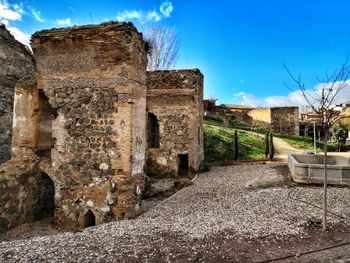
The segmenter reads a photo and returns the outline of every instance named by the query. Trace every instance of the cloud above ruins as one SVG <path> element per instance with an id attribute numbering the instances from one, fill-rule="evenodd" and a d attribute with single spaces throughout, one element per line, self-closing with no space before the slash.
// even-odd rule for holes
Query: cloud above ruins
<path id="1" fill-rule="evenodd" d="M 85 18 L 78 18 L 72 19 L 68 13 L 61 13 L 66 17 L 49 17 L 47 12 L 42 11 L 40 6 L 35 7 L 20 1 L 16 3 L 5 0 L 0 0 L 0 23 L 4 24 L 6 27 L 17 40 L 24 44 L 29 46 L 30 40 L 30 34 L 25 31 L 17 22 L 27 22 L 28 18 L 37 23 L 42 24 L 39 28 L 43 27 L 62 26 L 60 27 L 70 26 L 73 24 L 80 24 Z M 156 9 L 144 10 L 130 10 L 126 9 L 117 13 L 116 19 L 119 21 L 132 21 L 141 23 L 141 24 L 149 22 L 158 22 L 164 19 L 170 18 L 174 9 L 173 3 L 168 0 L 164 0 Z M 76 13 L 76 10 L 70 6 L 67 9 L 71 12 Z"/>
<path id="2" fill-rule="evenodd" d="M 163 2 L 160 7 L 160 11 L 163 15 L 165 17 L 170 17 L 173 10 L 173 6 L 171 2 L 167 1 L 165 2 Z"/>
<path id="3" fill-rule="evenodd" d="M 302 94 L 299 90 L 295 90 L 284 96 L 278 96 L 258 97 L 252 94 L 244 92 L 239 92 L 234 94 L 234 99 L 239 103 L 245 105 L 260 107 L 269 107 L 292 106 L 298 106 L 302 107 L 304 106 L 308 106 Z M 350 80 L 348 80 L 349 85 L 346 86 L 336 97 L 334 104 L 338 104 L 345 103 L 350 101 Z M 318 83 L 313 89 L 309 89 L 306 91 L 309 97 L 314 99 L 314 103 L 316 103 L 316 98 L 320 97 L 320 93 L 323 87 L 330 85 L 332 83 Z"/>
<path id="4" fill-rule="evenodd" d="M 119 21 L 126 21 L 135 20 L 141 23 L 152 22 L 158 22 L 165 18 L 169 18 L 170 17 L 172 13 L 174 8 L 172 2 L 168 1 L 163 1 L 159 7 L 159 11 L 153 10 L 148 11 L 138 10 L 125 10 L 117 13 L 116 19 Z"/>
<path id="5" fill-rule="evenodd" d="M 6 0 L 0 0 L 0 23 L 4 24 L 13 36 L 20 42 L 24 44 L 29 46 L 30 40 L 30 34 L 23 31 L 13 25 L 14 22 L 22 21 L 23 16 L 30 17 L 37 22 L 42 23 L 48 23 L 61 26 L 70 26 L 72 23 L 72 19 L 68 17 L 66 18 L 51 19 L 47 19 L 41 12 L 41 11 L 31 6 L 25 6 L 22 2 L 15 4 L 11 4 Z"/>
<path id="6" fill-rule="evenodd" d="M 29 7 L 30 12 L 33 18 L 38 22 L 43 23 L 47 22 L 55 24 L 61 26 L 68 26 L 72 24 L 72 19 L 68 17 L 67 18 L 55 19 L 47 19 L 42 15 L 40 11 L 32 7 Z"/>
<path id="7" fill-rule="evenodd" d="M 71 25 L 72 21 L 71 22 L 71 18 L 67 18 L 63 19 L 57 19 L 56 18 L 55 23 L 62 26 L 67 26 Z"/>
<path id="8" fill-rule="evenodd" d="M 29 41 L 30 35 L 11 25 L 11 22 L 15 21 L 19 21 L 22 20 L 22 15 L 26 13 L 25 12 L 23 6 L 19 4 L 10 5 L 8 1 L 5 0 L 3 1 L 0 0 L 0 23 L 4 24 L 11 33 L 17 40 L 24 44 L 29 45 Z"/>
<path id="9" fill-rule="evenodd" d="M 8 2 L 6 1 L 1 1 L 0 4 L 0 19 L 11 20 L 20 20 L 21 18 L 21 14 L 25 13 L 24 12 L 24 11 L 19 5 L 15 5 L 12 7 L 10 7 Z"/>
<path id="10" fill-rule="evenodd" d="M 44 19 L 40 11 L 35 9 L 36 8 L 30 7 L 29 9 L 31 13 L 32 17 L 33 16 L 35 20 L 41 23 L 47 22 L 46 21 L 46 19 Z"/>

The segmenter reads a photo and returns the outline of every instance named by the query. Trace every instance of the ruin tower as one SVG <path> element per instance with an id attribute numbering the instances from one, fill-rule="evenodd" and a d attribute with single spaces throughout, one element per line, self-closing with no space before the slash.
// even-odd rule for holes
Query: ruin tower
<path id="1" fill-rule="evenodd" d="M 29 49 L 29 48 L 17 41 L 6 28 L 5 25 L 0 25 L 0 163 L 8 160 L 10 156 L 12 129 L 12 123 L 14 92 L 15 86 L 18 80 L 29 75 L 32 76 L 35 74 L 35 64 L 33 55 Z"/>
<path id="2" fill-rule="evenodd" d="M 48 217 L 54 217 L 56 224 L 70 229 L 82 228 L 115 220 L 131 219 L 142 212 L 141 201 L 145 183 L 144 166 L 149 176 L 155 178 L 171 177 L 189 180 L 193 173 L 198 171 L 203 160 L 203 76 L 199 70 L 179 70 L 146 72 L 147 60 L 146 44 L 141 35 L 131 23 L 110 23 L 40 31 L 32 35 L 32 48 L 36 59 L 37 75 L 21 79 L 15 86 L 11 159 L 0 166 L 0 232 L 18 225 Z"/>
<path id="3" fill-rule="evenodd" d="M 148 144 L 146 168 L 147 176 L 159 178 L 168 177 L 189 176 L 199 170 L 204 158 L 203 133 L 203 74 L 197 69 L 192 70 L 176 70 L 154 71 L 148 72 L 148 81 L 147 104 L 148 118 L 147 125 L 148 133 L 147 140 Z"/>
<path id="4" fill-rule="evenodd" d="M 16 89 L 15 106 L 14 136 L 13 151 L 14 158 L 7 166 L 18 160 L 29 160 L 31 170 L 23 172 L 22 181 L 29 176 L 37 178 L 27 181 L 36 185 L 24 185 L 29 189 L 26 202 L 30 205 L 36 207 L 39 216 L 46 215 L 47 211 L 39 211 L 41 207 L 54 207 L 54 214 L 56 223 L 70 228 L 85 227 L 110 221 L 132 218 L 141 212 L 141 197 L 144 179 L 143 167 L 145 162 L 146 88 L 146 72 L 147 58 L 145 44 L 141 35 L 131 23 L 105 23 L 100 25 L 82 26 L 70 28 L 46 30 L 35 33 L 32 37 L 32 46 L 37 65 L 37 79 L 27 79 L 20 83 Z M 50 199 L 49 194 L 54 194 L 54 201 L 44 206 L 36 204 L 37 200 L 44 196 L 43 202 Z M 43 182 L 48 185 L 50 180 L 52 186 L 43 192 L 39 184 Z M 21 218 L 26 217 L 28 222 L 38 216 L 22 213 Z M 13 217 L 6 217 L 12 220 L 8 225 L 13 226 Z"/>

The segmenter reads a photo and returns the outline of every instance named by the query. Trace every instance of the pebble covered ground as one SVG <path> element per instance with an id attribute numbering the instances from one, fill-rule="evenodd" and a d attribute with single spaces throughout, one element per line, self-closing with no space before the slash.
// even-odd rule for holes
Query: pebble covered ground
<path id="1" fill-rule="evenodd" d="M 260 165 L 240 165 L 221 167 L 215 167 L 209 172 L 199 174 L 193 185 L 185 188 L 160 203 L 136 219 L 127 221 L 115 222 L 87 228 L 80 232 L 71 232 L 59 233 L 53 230 L 48 230 L 46 235 L 38 231 L 36 238 L 23 234 L 22 238 L 0 241 L 0 262 L 148 262 L 206 262 L 206 253 L 212 253 L 209 261 L 225 261 L 225 251 L 221 251 L 218 255 L 214 255 L 225 242 L 236 242 L 260 239 L 272 237 L 276 240 L 296 236 L 300 238 L 307 237 L 306 226 L 311 218 L 321 218 L 321 209 L 303 202 L 306 201 L 321 207 L 322 194 L 323 188 L 319 186 L 297 186 L 286 183 L 269 185 L 264 179 L 273 176 L 281 176 L 280 165 L 258 164 Z M 347 218 L 350 218 L 350 187 L 328 187 L 329 209 L 338 216 L 329 213 L 329 221 L 332 226 Z M 263 182 L 263 188 L 259 187 L 259 182 Z"/>

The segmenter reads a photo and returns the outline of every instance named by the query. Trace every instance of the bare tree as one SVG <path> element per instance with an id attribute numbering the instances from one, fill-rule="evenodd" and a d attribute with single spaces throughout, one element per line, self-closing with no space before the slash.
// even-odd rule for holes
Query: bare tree
<path id="1" fill-rule="evenodd" d="M 155 25 L 151 25 L 145 32 L 145 38 L 148 42 L 150 46 L 150 51 L 148 55 L 148 63 L 147 70 L 153 71 L 154 70 L 165 70 L 169 69 L 174 68 L 180 46 L 180 42 L 178 38 L 177 32 L 175 27 L 171 27 Z"/>
<path id="2" fill-rule="evenodd" d="M 350 68 L 346 59 L 339 69 L 334 70 L 330 75 L 326 70 L 325 76 L 323 79 L 317 78 L 320 83 L 320 88 L 313 95 L 306 87 L 301 78 L 300 72 L 297 78 L 294 76 L 287 67 L 283 64 L 285 69 L 293 81 L 295 85 L 291 87 L 292 86 L 285 85 L 293 91 L 298 90 L 300 91 L 306 102 L 317 116 L 322 129 L 324 133 L 324 182 L 323 205 L 323 214 L 322 225 L 324 232 L 327 228 L 327 144 L 329 137 L 330 128 L 342 118 L 340 112 L 335 110 L 336 106 L 336 98 L 342 90 L 350 84 Z"/>

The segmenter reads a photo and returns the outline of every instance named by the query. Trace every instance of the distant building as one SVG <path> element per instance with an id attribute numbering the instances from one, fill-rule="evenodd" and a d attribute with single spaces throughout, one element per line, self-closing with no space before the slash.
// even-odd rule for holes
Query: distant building
<path id="1" fill-rule="evenodd" d="M 205 115 L 209 115 L 227 119 L 263 129 L 270 130 L 276 132 L 294 135 L 299 135 L 299 107 L 282 107 L 262 108 L 258 108 L 250 106 L 242 105 L 226 104 L 222 104 L 219 106 L 215 106 L 215 100 L 214 102 L 214 106 L 206 107 L 210 102 L 204 102 L 205 113 Z"/>
<path id="2" fill-rule="evenodd" d="M 214 107 L 215 108 L 217 99 L 207 99 L 203 100 L 203 107 L 204 111 L 213 111 Z"/>
<path id="3" fill-rule="evenodd" d="M 254 107 L 243 105 L 226 104 L 222 104 L 221 106 L 228 108 L 230 112 L 248 112 L 254 109 L 257 109 Z"/>

